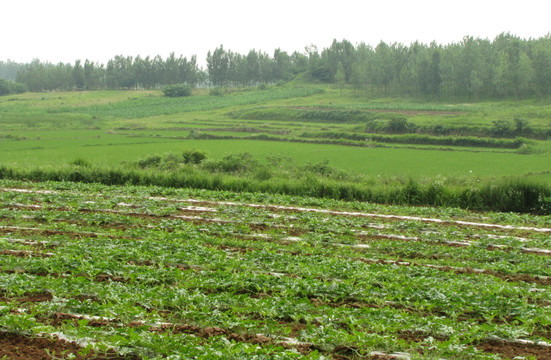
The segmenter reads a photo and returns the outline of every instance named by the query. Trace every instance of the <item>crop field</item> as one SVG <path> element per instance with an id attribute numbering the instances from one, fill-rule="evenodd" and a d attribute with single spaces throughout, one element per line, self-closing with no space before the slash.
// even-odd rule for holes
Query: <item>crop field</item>
<path id="1" fill-rule="evenodd" d="M 367 97 L 321 85 L 289 86 L 270 85 L 257 88 L 196 89 L 190 98 L 166 98 L 159 90 L 28 93 L 0 97 L 0 359 L 238 359 L 551 359 L 551 108 L 535 100 L 464 103 L 405 98 Z"/>
<path id="2" fill-rule="evenodd" d="M 458 209 L 390 206 L 268 194 L 52 182 L 46 183 L 0 180 L 0 358 L 111 359 L 245 359 L 550 359 L 551 351 L 551 217 L 505 213 L 478 213 Z"/>
<path id="3" fill-rule="evenodd" d="M 551 175 L 549 137 L 551 133 L 550 108 L 533 101 L 517 103 L 502 102 L 471 104 L 425 103 L 412 99 L 376 98 L 368 99 L 347 93 L 340 95 L 333 89 L 321 87 L 287 88 L 274 87 L 267 90 L 239 90 L 219 97 L 199 92 L 194 96 L 182 99 L 164 98 L 159 91 L 113 91 L 24 94 L 0 98 L 0 138 L 1 164 L 17 168 L 60 167 L 66 166 L 76 159 L 83 159 L 95 166 L 117 167 L 150 155 L 192 149 L 204 151 L 211 158 L 219 158 L 229 153 L 250 152 L 256 160 L 266 163 L 268 156 L 284 156 L 299 164 L 327 162 L 338 170 L 371 176 L 418 178 L 440 176 L 444 178 L 497 178 L 517 176 L 548 180 Z"/>

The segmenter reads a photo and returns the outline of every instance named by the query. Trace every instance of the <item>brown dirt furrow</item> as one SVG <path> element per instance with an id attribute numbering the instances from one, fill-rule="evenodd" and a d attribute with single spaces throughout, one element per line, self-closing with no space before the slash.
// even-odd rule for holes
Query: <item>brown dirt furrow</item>
<path id="1" fill-rule="evenodd" d="M 527 253 L 535 254 L 540 255 L 551 256 L 551 250 L 546 249 L 532 248 L 522 247 L 521 250 L 522 252 Z"/>
<path id="2" fill-rule="evenodd" d="M 106 318 L 97 317 L 91 316 L 77 315 L 64 313 L 60 312 L 56 312 L 52 318 L 52 325 L 58 326 L 62 325 L 62 323 L 66 321 L 70 321 L 74 322 L 74 324 L 78 326 L 78 320 L 84 319 L 88 321 L 86 326 L 99 327 L 109 326 L 116 327 L 122 327 L 123 325 Z"/>
<path id="3" fill-rule="evenodd" d="M 384 259 L 349 258 L 341 257 L 346 260 L 359 261 L 369 264 L 374 264 L 406 266 L 416 266 L 432 268 L 440 271 L 453 272 L 457 274 L 487 275 L 494 276 L 509 282 L 523 282 L 544 285 L 551 285 L 551 277 L 525 274 L 505 274 L 492 270 L 482 269 L 478 269 L 467 267 L 456 267 L 441 265 L 425 264 L 407 261 Z M 224 250 L 242 253 L 253 252 L 258 250 L 246 247 L 247 248 L 223 245 L 213 246 L 205 244 L 205 246 L 214 247 L 220 250 Z M 278 252 L 286 252 L 295 255 L 308 256 L 311 254 L 303 253 L 290 252 L 283 250 L 278 250 Z M 250 236 L 243 237 L 250 240 L 251 236 Z M 287 276 L 293 276 L 293 274 L 287 274 Z"/>
<path id="4" fill-rule="evenodd" d="M 460 274 L 484 274 L 494 276 L 509 282 L 523 282 L 536 284 L 543 285 L 551 285 L 551 277 L 541 276 L 536 276 L 525 274 L 504 274 L 496 271 L 490 270 L 483 270 L 468 268 L 459 268 L 451 267 L 447 270 L 445 266 L 441 269 L 445 271 L 451 271 Z"/>
<path id="5" fill-rule="evenodd" d="M 197 216 L 195 211 L 190 215 L 163 215 L 151 214 L 136 212 L 126 212 L 118 210 L 106 209 L 80 209 L 79 211 L 83 213 L 107 213 L 140 218 L 147 219 L 159 219 L 164 218 L 185 220 L 193 222 L 197 221 L 201 223 L 206 223 L 210 222 L 217 223 L 236 223 L 233 221 L 215 218 L 210 218 Z"/>
<path id="6" fill-rule="evenodd" d="M 174 267 L 179 269 L 180 270 L 192 270 L 196 272 L 200 272 L 203 270 L 200 266 L 184 264 L 163 264 L 162 266 L 166 268 L 172 268 Z M 138 261 L 130 260 L 127 264 L 139 266 L 157 267 L 157 268 L 161 266 L 161 265 L 149 260 L 142 261 Z"/>
<path id="7" fill-rule="evenodd" d="M 21 274 L 25 273 L 37 276 L 41 276 L 45 277 L 49 276 L 58 278 L 66 278 L 71 276 L 76 277 L 84 277 L 92 281 L 97 282 L 120 282 L 125 283 L 130 282 L 130 279 L 124 278 L 124 277 L 106 274 L 98 274 L 92 279 L 86 274 L 74 274 L 67 272 L 62 274 L 58 273 L 48 273 L 40 271 L 38 272 L 32 271 L 28 271 L 21 269 L 14 270 L 8 269 L 4 270 L 0 269 L 0 273 L 15 274 Z"/>
<path id="8" fill-rule="evenodd" d="M 367 359 L 370 360 L 411 360 L 410 354 L 406 353 L 389 353 L 378 351 L 372 351 L 367 353 L 366 351 L 357 346 L 345 345 L 339 345 L 334 348 L 332 355 L 332 359 L 339 360 Z"/>
<path id="9" fill-rule="evenodd" d="M 450 315 L 444 309 L 434 308 L 429 311 L 412 307 L 405 304 L 399 303 L 392 301 L 386 301 L 382 303 L 370 303 L 355 299 L 347 299 L 340 301 L 333 301 L 326 299 L 321 299 L 311 296 L 310 301 L 315 307 L 327 306 L 335 308 L 345 307 L 361 309 L 362 308 L 376 308 L 374 309 L 390 308 L 400 310 L 423 317 L 432 317 L 437 316 L 450 318 Z M 469 311 L 455 317 L 455 321 L 467 322 L 468 321 L 475 322 L 479 324 L 485 324 L 489 322 L 482 313 L 475 311 Z M 501 324 L 509 323 L 515 320 L 514 316 L 506 315 L 507 316 L 497 317 L 491 320 L 490 323 Z M 543 325 L 533 331 L 533 335 L 541 335 L 547 338 L 550 334 L 551 330 L 549 326 Z"/>
<path id="10" fill-rule="evenodd" d="M 42 241 L 38 241 L 26 239 L 22 239 L 7 237 L 3 238 L 0 238 L 0 240 L 2 240 L 6 241 L 10 243 L 18 244 L 22 244 L 39 250 L 49 250 L 57 248 L 60 244 L 56 242 Z"/>
<path id="11" fill-rule="evenodd" d="M 100 234 L 92 232 L 82 232 L 64 231 L 48 229 L 44 229 L 31 227 L 7 226 L 0 226 L 0 233 L 4 234 L 16 232 L 16 233 L 25 235 L 30 234 L 34 234 L 38 233 L 45 236 L 66 235 L 72 238 L 85 237 L 89 237 L 108 236 L 104 234 Z"/>
<path id="12" fill-rule="evenodd" d="M 57 206 L 59 207 L 45 207 L 41 205 L 33 204 L 22 204 L 16 203 L 18 204 L 10 204 L 3 206 L 7 209 L 14 210 L 32 210 L 30 211 L 37 210 L 35 211 L 42 210 L 54 211 L 63 212 L 70 211 L 71 209 L 67 207 Z"/>
<path id="13" fill-rule="evenodd" d="M 401 241 L 422 242 L 423 240 L 417 237 L 409 237 L 400 235 L 390 234 L 372 234 L 368 235 L 364 234 L 360 234 L 355 237 L 361 240 L 366 241 L 377 239 L 392 240 Z M 444 241 L 433 243 L 436 245 L 454 247 L 468 247 L 472 245 L 471 241 L 465 240 L 467 241 Z M 533 248 L 521 247 L 520 251 L 524 253 L 528 253 L 538 255 L 547 256 L 551 256 L 551 250 L 538 248 Z M 505 245 L 493 244 L 489 244 L 486 248 L 486 250 L 491 251 L 500 251 L 509 252 L 513 250 L 511 248 Z"/>
<path id="14" fill-rule="evenodd" d="M 0 292 L 0 301 L 7 302 L 27 303 L 28 302 L 41 302 L 50 301 L 53 299 L 53 295 L 47 291 L 43 291 L 41 292 L 28 292 L 20 296 L 8 296 L 4 293 Z"/>
<path id="15" fill-rule="evenodd" d="M 81 353 L 82 347 L 75 343 L 60 339 L 56 337 L 30 337 L 19 334 L 7 333 L 0 333 L 0 358 L 4 358 L 12 360 L 48 360 L 52 359 L 51 354 L 64 354 L 63 358 L 68 358 L 72 355 L 71 359 L 78 360 L 90 359 L 101 360 L 138 360 L 139 358 L 135 356 L 127 356 L 123 357 L 113 351 L 109 351 L 107 354 L 101 353 L 101 354 L 91 351 L 85 355 Z"/>
<path id="16" fill-rule="evenodd" d="M 422 342 L 428 338 L 431 337 L 439 341 L 448 341 L 449 337 L 444 335 L 436 334 L 432 334 L 421 331 L 415 330 L 403 330 L 398 333 L 398 337 L 409 342 Z"/>
<path id="17" fill-rule="evenodd" d="M 121 276 L 117 276 L 106 274 L 98 274 L 94 279 L 95 282 L 117 282 L 126 283 L 130 282 L 130 280 Z"/>
<path id="18" fill-rule="evenodd" d="M 135 239 L 130 237 L 124 236 L 117 236 L 109 234 L 93 232 L 80 231 L 68 231 L 60 230 L 44 229 L 32 227 L 28 227 L 10 226 L 0 225 L 0 234 L 4 235 L 16 233 L 20 235 L 25 236 L 37 234 L 48 237 L 49 236 L 67 236 L 70 238 L 96 238 L 101 236 L 106 237 L 112 239 Z"/>
<path id="19" fill-rule="evenodd" d="M 81 209 L 80 212 L 104 212 L 149 219 L 169 218 L 187 221 L 195 224 L 216 223 L 222 224 L 227 223 L 238 223 L 234 221 L 215 218 L 208 218 L 196 216 L 180 215 L 159 215 L 130 212 L 123 212 L 116 210 L 97 210 Z M 288 235 L 293 236 L 300 236 L 309 232 L 307 230 L 283 225 L 272 225 L 260 223 L 249 223 L 248 225 L 251 230 L 256 231 L 285 230 Z M 386 240 L 406 241 L 421 242 L 423 239 L 394 234 L 360 234 L 355 235 L 356 238 L 366 241 L 377 239 Z M 546 256 L 551 256 L 551 250 L 535 248 L 528 248 L 524 247 L 520 249 L 522 252 Z M 454 247 L 467 247 L 472 244 L 468 241 L 443 241 L 436 244 L 440 245 Z M 510 251 L 506 246 L 498 245 L 489 245 L 487 250 L 492 251 Z M 235 237 L 248 238 L 253 238 L 254 236 L 236 234 Z M 258 233 L 256 237 L 270 240 L 270 236 L 262 237 Z M 491 227 L 495 224 L 483 224 L 471 223 L 483 226 L 487 226 Z M 501 225 L 494 225 L 497 227 L 509 228 L 509 226 Z M 365 244 L 357 245 L 358 248 L 362 245 L 369 246 Z M 436 221 L 440 219 L 428 219 Z M 460 220 L 456 222 L 462 223 Z"/>
<path id="20" fill-rule="evenodd" d="M 252 334 L 248 333 L 238 334 L 222 328 L 216 327 L 204 327 L 188 324 L 160 323 L 154 324 L 149 324 L 143 321 L 134 321 L 127 324 L 122 324 L 112 319 L 93 316 L 70 314 L 58 312 L 54 314 L 51 320 L 52 324 L 59 327 L 63 322 L 68 321 L 72 322 L 79 327 L 78 321 L 83 319 L 87 320 L 86 326 L 101 327 L 107 326 L 116 327 L 146 327 L 147 331 L 156 332 L 171 332 L 174 334 L 182 334 L 182 333 L 194 335 L 206 339 L 217 336 L 224 336 L 230 340 L 260 345 L 260 346 L 270 344 L 283 346 L 289 348 L 294 348 L 306 354 L 312 351 L 306 344 L 291 344 L 274 338 L 270 338 L 259 334 Z"/>
<path id="21" fill-rule="evenodd" d="M 15 210 L 21 210 L 19 209 L 28 210 L 41 210 L 42 208 L 43 207 L 39 205 L 19 204 L 8 204 L 2 207 L 6 208 L 4 209 Z"/>
<path id="22" fill-rule="evenodd" d="M 5 192 L 27 193 L 47 194 L 59 194 L 59 192 L 58 191 L 50 190 L 30 189 L 22 188 L 0 188 L 0 191 Z"/>
<path id="23" fill-rule="evenodd" d="M 503 340 L 488 340 L 475 345 L 480 350 L 489 353 L 497 354 L 505 358 L 510 359 L 521 357 L 534 357 L 540 360 L 551 360 L 551 347 L 528 343 L 523 343 L 511 342 Z"/>

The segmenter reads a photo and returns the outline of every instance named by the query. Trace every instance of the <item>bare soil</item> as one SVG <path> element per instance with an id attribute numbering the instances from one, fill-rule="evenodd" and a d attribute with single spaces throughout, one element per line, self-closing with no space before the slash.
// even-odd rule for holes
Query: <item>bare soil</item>
<path id="1" fill-rule="evenodd" d="M 11 360 L 51 360 L 54 353 L 58 359 L 65 359 L 71 356 L 76 356 L 72 359 L 81 360 L 85 359 L 106 360 L 138 360 L 138 357 L 122 357 L 114 352 L 110 352 L 106 354 L 99 354 L 93 351 L 85 355 L 79 354 L 82 349 L 78 344 L 55 338 L 35 337 L 28 337 L 18 334 L 4 333 L 0 333 L 0 358 L 5 357 Z"/>
<path id="2" fill-rule="evenodd" d="M 522 356 L 527 357 L 532 356 L 540 360 L 551 360 L 551 347 L 540 346 L 533 344 L 522 344 L 506 342 L 498 340 L 490 340 L 479 344 L 475 347 L 485 352 L 498 354 L 507 359 L 511 359 Z"/>

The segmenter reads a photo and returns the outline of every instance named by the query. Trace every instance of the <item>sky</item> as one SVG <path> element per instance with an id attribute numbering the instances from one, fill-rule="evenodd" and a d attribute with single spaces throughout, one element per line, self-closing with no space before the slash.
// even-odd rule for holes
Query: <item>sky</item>
<path id="1" fill-rule="evenodd" d="M 157 0 L 153 1 L 131 0 L 4 0 L 0 5 L 0 59 L 26 63 L 38 58 L 42 61 L 72 63 L 78 59 L 105 63 L 116 55 L 133 56 L 168 56 L 171 52 L 189 58 L 196 54 L 200 66 L 206 66 L 206 53 L 221 45 L 227 50 L 243 54 L 253 49 L 271 54 L 278 48 L 289 53 L 296 51 L 303 52 L 306 46 L 316 45 L 320 51 L 330 45 L 333 39 L 350 41 L 355 45 L 361 42 L 374 46 L 380 42 L 410 44 L 416 40 L 427 44 L 433 41 L 443 45 L 461 41 L 465 35 L 493 40 L 500 33 L 507 32 L 525 39 L 542 37 L 551 32 L 551 0 L 463 0 L 459 1 L 439 0 L 331 0 L 207 0 L 195 1 Z"/>

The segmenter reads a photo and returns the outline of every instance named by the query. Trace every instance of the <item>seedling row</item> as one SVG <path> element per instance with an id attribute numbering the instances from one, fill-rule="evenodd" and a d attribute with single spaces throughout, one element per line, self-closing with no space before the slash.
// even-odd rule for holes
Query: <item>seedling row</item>
<path id="1" fill-rule="evenodd" d="M 18 334 L 27 338 L 48 337 L 79 344 L 82 352 L 116 354 L 121 358 L 310 358 L 314 359 L 403 358 L 497 359 L 518 356 L 543 358 L 551 353 L 551 219 L 526 215 L 479 213 L 444 208 L 440 214 L 433 209 L 397 207 L 285 197 L 143 187 L 119 187 L 58 183 L 1 182 L 0 187 L 0 331 L 5 334 Z"/>

